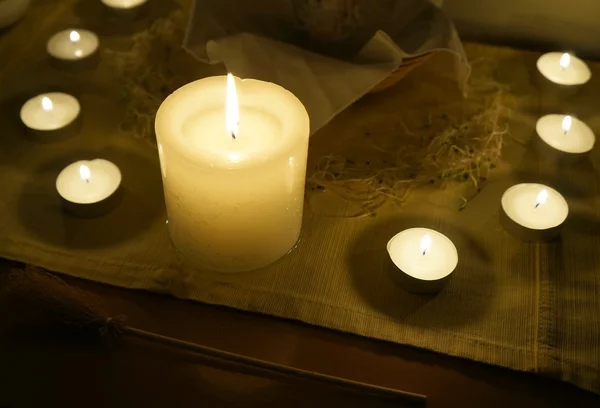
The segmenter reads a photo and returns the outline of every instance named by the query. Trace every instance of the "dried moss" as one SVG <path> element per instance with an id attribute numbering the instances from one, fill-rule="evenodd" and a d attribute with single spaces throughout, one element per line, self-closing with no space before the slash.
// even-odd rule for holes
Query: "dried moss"
<path id="1" fill-rule="evenodd" d="M 154 122 L 156 111 L 165 98 L 176 89 L 193 80 L 193 78 L 186 78 L 181 69 L 181 60 L 189 57 L 181 46 L 183 41 L 186 22 L 182 10 L 176 10 L 164 18 L 158 19 L 147 29 L 133 36 L 131 49 L 127 51 L 115 51 L 111 53 L 117 80 L 121 83 L 123 91 L 122 97 L 126 105 L 123 119 L 120 125 L 120 130 L 125 133 L 154 142 Z"/>
<path id="2" fill-rule="evenodd" d="M 411 129 L 401 120 L 397 122 L 396 130 L 392 136 L 400 141 L 394 149 L 376 144 L 377 132 L 373 130 L 366 130 L 362 142 L 364 149 L 361 153 L 366 157 L 371 157 L 369 150 L 376 153 L 377 160 L 359 161 L 337 154 L 324 155 L 308 178 L 309 184 L 321 191 L 327 191 L 348 201 L 362 209 L 354 216 L 367 216 L 375 214 L 378 208 L 389 202 L 401 205 L 408 199 L 411 191 L 416 188 L 435 185 L 445 187 L 451 182 L 470 183 L 475 191 L 479 192 L 500 160 L 505 137 L 509 135 L 508 118 L 510 110 L 507 105 L 510 96 L 504 87 L 491 79 L 487 72 L 480 72 L 471 79 L 469 97 L 464 100 L 441 106 L 423 114 L 422 123 L 417 129 Z M 469 201 L 464 199 L 463 207 Z"/>

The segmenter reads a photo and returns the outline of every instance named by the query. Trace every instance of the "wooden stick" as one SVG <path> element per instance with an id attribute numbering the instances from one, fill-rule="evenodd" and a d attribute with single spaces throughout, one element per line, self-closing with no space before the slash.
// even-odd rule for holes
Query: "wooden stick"
<path id="1" fill-rule="evenodd" d="M 125 334 L 169 346 L 213 357 L 232 362 L 246 365 L 255 368 L 295 377 L 329 384 L 343 388 L 383 397 L 402 400 L 420 406 L 424 406 L 426 402 L 426 396 L 421 394 L 411 393 L 340 378 L 273 363 L 224 351 L 177 339 L 165 336 L 131 327 L 126 326 L 122 329 Z"/>

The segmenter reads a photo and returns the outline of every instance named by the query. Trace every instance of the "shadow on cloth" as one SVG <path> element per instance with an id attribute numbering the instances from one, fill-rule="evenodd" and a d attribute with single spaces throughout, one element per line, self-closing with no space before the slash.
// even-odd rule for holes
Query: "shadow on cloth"
<path id="1" fill-rule="evenodd" d="M 91 30 L 101 36 L 114 36 L 129 35 L 140 32 L 147 29 L 157 20 L 166 16 L 179 7 L 175 1 L 171 0 L 151 0 L 141 6 L 136 10 L 130 13 L 126 12 L 121 13 L 106 6 L 99 1 L 80 0 L 76 5 L 74 9 L 75 14 L 81 19 L 83 27 Z"/>
<path id="2" fill-rule="evenodd" d="M 430 219 L 409 217 L 392 219 L 374 224 L 355 240 L 351 248 L 349 263 L 354 283 L 357 290 L 370 304 L 383 313 L 408 325 L 439 328 L 451 328 L 466 325 L 484 315 L 484 311 L 496 292 L 490 256 L 477 240 L 463 229 L 454 225 L 441 227 L 440 222 Z M 405 291 L 395 283 L 391 276 L 394 266 L 389 257 L 386 247 L 388 240 L 398 232 L 411 227 L 426 227 L 435 229 L 447 235 L 456 245 L 459 255 L 459 263 L 448 284 L 441 292 L 434 296 L 416 295 Z M 471 296 L 465 292 L 478 292 Z M 470 299 L 469 303 L 460 299 Z"/>
<path id="3" fill-rule="evenodd" d="M 562 235 L 569 238 L 573 237 L 582 238 L 589 240 L 592 238 L 598 239 L 600 236 L 600 217 L 592 217 L 591 214 L 585 214 L 573 213 L 568 216 L 562 230 Z"/>
<path id="4" fill-rule="evenodd" d="M 21 195 L 17 201 L 19 218 L 23 226 L 44 241 L 60 247 L 75 248 L 98 248 L 112 245 L 117 242 L 128 240 L 139 234 L 150 225 L 164 212 L 162 185 L 158 167 L 147 159 L 130 152 L 119 151 L 111 148 L 98 150 L 73 150 L 48 162 L 31 174 L 25 183 Z M 76 217 L 65 212 L 62 207 L 55 185 L 56 178 L 62 169 L 76 160 L 103 158 L 116 164 L 122 172 L 122 202 L 109 213 L 99 217 L 86 219 Z"/>
<path id="5" fill-rule="evenodd" d="M 538 183 L 548 185 L 558 191 L 567 198 L 588 198 L 596 194 L 594 186 L 598 184 L 598 176 L 589 157 L 582 157 L 578 160 L 570 159 L 566 155 L 554 157 L 548 152 L 550 148 L 535 134 L 515 171 L 516 177 L 522 182 Z"/>
<path id="6" fill-rule="evenodd" d="M 499 59 L 495 63 L 493 75 L 494 79 L 500 83 L 509 87 L 512 94 L 521 98 L 525 98 L 529 99 L 533 102 L 537 102 L 537 97 L 535 96 L 538 92 L 534 80 L 537 70 L 536 65 L 537 55 L 529 53 L 520 53 L 511 57 Z M 532 109 L 536 108 L 533 104 Z"/>

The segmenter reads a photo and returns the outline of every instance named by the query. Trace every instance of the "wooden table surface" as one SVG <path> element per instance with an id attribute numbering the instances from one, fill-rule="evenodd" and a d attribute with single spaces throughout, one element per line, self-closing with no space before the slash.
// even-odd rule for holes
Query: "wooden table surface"
<path id="1" fill-rule="evenodd" d="M 571 385 L 531 375 L 347 334 L 339 333 L 290 321 L 181 300 L 155 294 L 110 287 L 66 277 L 69 283 L 98 296 L 105 310 L 111 314 L 126 314 L 131 326 L 212 347 L 269 361 L 358 381 L 428 395 L 427 407 L 600 407 L 600 397 L 580 390 Z M 210 375 L 203 368 L 206 362 L 189 358 L 181 353 L 138 340 L 126 339 L 109 348 L 98 348 L 30 343 L 8 344 L 4 338 L 0 343 L 0 406 L 13 407 L 58 406 L 62 407 L 191 406 L 242 407 L 259 405 L 249 403 L 249 396 L 266 390 L 255 379 L 222 374 Z M 330 396 L 311 403 L 316 406 L 350 406 Z M 299 390 L 288 406 L 305 406 L 308 397 Z M 385 407 L 372 400 L 356 406 Z M 0 264 L 5 271 L 12 265 L 3 260 Z M 260 406 L 279 406 L 262 402 Z"/>

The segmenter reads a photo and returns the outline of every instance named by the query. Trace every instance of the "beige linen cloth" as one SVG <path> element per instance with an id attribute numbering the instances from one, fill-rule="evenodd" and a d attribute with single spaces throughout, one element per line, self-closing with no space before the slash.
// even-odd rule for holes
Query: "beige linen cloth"
<path id="1" fill-rule="evenodd" d="M 593 63 L 594 79 L 581 93 L 564 101 L 553 94 L 541 94 L 531 83 L 536 55 L 502 48 L 469 45 L 465 48 L 472 61 L 493 61 L 495 78 L 511 88 L 511 96 L 521 101 L 512 118 L 513 136 L 523 144 L 507 140 L 505 159 L 491 182 L 461 212 L 459 187 L 414 192 L 404 207 L 387 206 L 374 217 L 348 218 L 324 216 L 328 212 L 344 212 L 343 204 L 327 193 L 308 190 L 303 235 L 298 247 L 281 261 L 263 271 L 235 276 L 209 276 L 182 266 L 168 237 L 157 151 L 152 145 L 116 131 L 124 108 L 115 97 L 118 93 L 104 60 L 93 70 L 75 73 L 50 69 L 43 51 L 45 39 L 57 27 L 43 22 L 43 16 L 59 13 L 65 26 L 81 23 L 78 17 L 66 7 L 61 10 L 43 2 L 0 45 L 0 61 L 11 61 L 0 69 L 1 104 L 0 109 L 0 256 L 42 266 L 66 274 L 131 289 L 141 289 L 300 321 L 358 335 L 403 344 L 519 370 L 548 375 L 600 394 L 600 216 L 597 148 L 589 159 L 576 166 L 561 167 L 539 156 L 531 147 L 536 119 L 544 111 L 567 111 L 578 115 L 600 134 L 598 107 L 600 65 Z M 387 127 L 397 130 L 398 119 L 439 106 L 441 99 L 461 97 L 454 82 L 438 78 L 425 68 L 415 71 L 393 90 L 361 99 L 311 138 L 309 172 L 323 154 L 339 152 L 366 132 L 385 133 Z M 416 226 L 432 227 L 448 235 L 457 245 L 460 262 L 448 287 L 435 297 L 414 296 L 397 287 L 390 277 L 385 244 L 398 230 Z M 497 220 L 501 194 L 508 186 L 523 180 L 550 184 L 565 195 L 571 210 L 560 240 L 546 244 L 524 244 L 505 233 Z M 104 157 L 122 169 L 124 195 L 122 204 L 114 212 L 97 219 L 76 219 L 62 212 L 55 186 L 57 174 L 71 161 Z M 19 108 L 26 98 L 47 90 L 64 90 L 78 97 L 82 106 L 81 130 L 72 139 L 44 143 L 28 138 L 18 118 Z M 117 39 L 105 37 L 101 47 L 114 47 Z"/>

